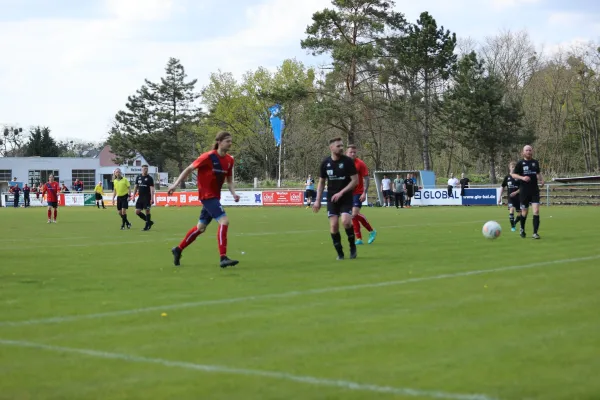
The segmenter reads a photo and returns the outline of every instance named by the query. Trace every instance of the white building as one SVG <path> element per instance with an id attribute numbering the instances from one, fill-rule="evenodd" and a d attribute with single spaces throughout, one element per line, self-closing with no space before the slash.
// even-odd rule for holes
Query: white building
<path id="1" fill-rule="evenodd" d="M 124 165 L 118 165 L 112 160 L 116 157 L 111 151 L 110 146 L 106 146 L 95 158 L 47 157 L 0 157 L 0 182 L 12 181 L 14 177 L 19 182 L 26 183 L 30 186 L 37 186 L 42 182 L 48 182 L 48 176 L 52 174 L 58 182 L 63 183 L 70 189 L 77 178 L 83 182 L 85 191 L 92 190 L 98 182 L 102 182 L 105 190 L 112 190 L 112 175 L 115 168 L 119 167 L 125 176 L 133 183 L 137 175 L 141 173 L 141 165 L 148 164 L 142 155 L 138 154 L 135 159 Z M 149 172 L 154 178 L 157 186 L 159 183 L 159 172 L 157 167 L 149 165 Z M 162 179 L 164 174 L 160 173 Z"/>

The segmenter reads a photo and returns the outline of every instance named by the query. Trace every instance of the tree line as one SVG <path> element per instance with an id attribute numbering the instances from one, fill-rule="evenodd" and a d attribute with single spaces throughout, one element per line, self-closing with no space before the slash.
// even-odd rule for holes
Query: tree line
<path id="1" fill-rule="evenodd" d="M 87 142 L 79 140 L 56 140 L 51 134 L 51 128 L 44 126 L 34 126 L 30 127 L 28 132 L 17 126 L 5 126 L 0 129 L 0 156 L 5 157 L 31 157 L 35 156 L 44 157 L 78 157 L 92 150 L 99 150 L 103 147 L 102 143 Z"/>
<path id="2" fill-rule="evenodd" d="M 526 31 L 504 31 L 478 42 L 440 26 L 429 12 L 423 12 L 416 21 L 407 21 L 403 14 L 395 10 L 393 0 L 333 0 L 331 7 L 314 13 L 299 46 L 314 55 L 328 55 L 330 63 L 321 67 L 307 66 L 294 59 L 283 60 L 276 72 L 260 67 L 237 79 L 231 72 L 215 71 L 203 88 L 197 88 L 197 80 L 188 77 L 181 62 L 174 58 L 168 59 L 164 76 L 157 82 L 146 80 L 116 114 L 107 139 L 119 161 L 129 160 L 138 150 L 154 165 L 176 175 L 201 152 L 209 150 L 216 132 L 229 129 L 234 135 L 237 179 L 276 179 L 279 152 L 271 131 L 269 107 L 279 103 L 285 126 L 281 143 L 284 179 L 296 179 L 315 173 L 321 159 L 327 152 L 327 140 L 336 135 L 359 147 L 361 156 L 372 170 L 434 170 L 439 177 L 452 172 L 486 176 L 493 183 L 506 172 L 508 161 L 517 159 L 524 144 L 533 143 L 543 169 L 549 175 L 600 172 L 600 140 L 598 132 L 600 119 L 600 47 L 591 43 L 547 54 L 535 47 Z"/>

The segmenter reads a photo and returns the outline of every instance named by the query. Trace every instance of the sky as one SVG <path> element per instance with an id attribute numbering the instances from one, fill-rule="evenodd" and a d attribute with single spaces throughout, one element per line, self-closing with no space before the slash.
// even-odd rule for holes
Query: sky
<path id="1" fill-rule="evenodd" d="M 237 77 L 260 66 L 274 70 L 284 59 L 295 58 L 308 66 L 320 66 L 326 59 L 313 57 L 299 46 L 313 13 L 331 6 L 330 0 L 0 0 L 0 124 L 24 127 L 40 125 L 50 127 L 55 138 L 100 141 L 106 139 L 109 127 L 117 111 L 124 108 L 128 95 L 133 94 L 146 80 L 157 81 L 164 75 L 164 68 L 170 56 L 180 59 L 190 79 L 197 79 L 198 92 L 207 84 L 210 74 L 218 71 L 231 72 Z M 587 0 L 396 0 L 396 10 L 402 12 L 413 23 L 422 11 L 427 11 L 442 25 L 462 38 L 470 37 L 478 42 L 507 30 L 527 30 L 535 44 L 551 52 L 574 43 L 600 40 L 600 2 Z"/>

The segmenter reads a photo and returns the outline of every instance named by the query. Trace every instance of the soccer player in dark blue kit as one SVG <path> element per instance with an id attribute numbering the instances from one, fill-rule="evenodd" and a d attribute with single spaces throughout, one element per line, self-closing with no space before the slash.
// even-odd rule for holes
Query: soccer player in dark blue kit
<path id="1" fill-rule="evenodd" d="M 533 239 L 540 239 L 538 232 L 540 221 L 539 211 L 540 203 L 540 194 L 539 185 L 544 186 L 544 180 L 541 172 L 541 168 L 538 160 L 533 159 L 533 147 L 527 144 L 523 149 L 523 159 L 517 163 L 511 176 L 516 179 L 520 180 L 520 190 L 521 222 L 520 237 L 526 238 L 525 227 L 525 223 L 527 218 L 529 205 L 531 205 L 533 212 Z"/>
<path id="2" fill-rule="evenodd" d="M 344 152 L 342 139 L 338 137 L 330 140 L 329 145 L 331 155 L 323 160 L 320 169 L 320 177 L 317 190 L 317 195 L 316 200 L 313 205 L 313 211 L 316 213 L 320 210 L 322 194 L 326 183 L 328 188 L 327 193 L 327 208 L 330 225 L 330 231 L 334 246 L 338 255 L 337 260 L 344 260 L 343 247 L 341 243 L 341 236 L 339 230 L 339 222 L 340 216 L 346 233 L 350 247 L 350 258 L 353 259 L 357 257 L 357 253 L 355 241 L 355 235 L 352 223 L 353 191 L 358 183 L 358 176 L 354 161 L 349 157 L 343 154 Z"/>

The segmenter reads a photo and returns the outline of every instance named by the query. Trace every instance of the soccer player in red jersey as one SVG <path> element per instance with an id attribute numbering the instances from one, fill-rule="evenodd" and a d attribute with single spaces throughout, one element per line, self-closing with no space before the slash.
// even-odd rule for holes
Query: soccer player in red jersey
<path id="1" fill-rule="evenodd" d="M 58 200 L 58 196 L 60 192 L 60 186 L 58 182 L 54 181 L 54 176 L 50 174 L 49 178 L 49 182 L 43 185 L 42 193 L 46 195 L 46 199 L 48 204 L 47 214 L 48 218 L 48 223 L 56 223 L 57 216 Z M 52 216 L 52 209 L 54 210 L 53 217 Z"/>
<path id="2" fill-rule="evenodd" d="M 223 131 L 216 135 L 213 150 L 202 154 L 182 172 L 175 182 L 169 188 L 168 192 L 170 196 L 192 171 L 197 170 L 197 185 L 199 193 L 199 198 L 203 205 L 200 215 L 198 224 L 189 230 L 184 238 L 177 247 L 172 248 L 175 266 L 179 266 L 183 250 L 188 246 L 201 234 L 205 231 L 209 223 L 214 219 L 219 223 L 217 238 L 220 257 L 220 267 L 224 268 L 238 264 L 237 260 L 227 258 L 227 236 L 229 220 L 220 202 L 221 192 L 224 181 L 227 181 L 229 190 L 237 203 L 240 198 L 235 192 L 232 176 L 234 161 L 233 157 L 227 154 L 232 144 L 232 137 L 230 133 Z"/>
<path id="3" fill-rule="evenodd" d="M 368 243 L 370 244 L 375 240 L 377 233 L 372 227 L 364 215 L 359 212 L 365 199 L 369 184 L 368 168 L 364 162 L 357 157 L 357 149 L 356 145 L 350 144 L 347 148 L 346 155 L 354 160 L 355 165 L 358 175 L 358 183 L 353 192 L 352 222 L 356 239 L 356 245 L 363 245 L 361 230 L 361 224 L 366 228 L 369 233 Z"/>

